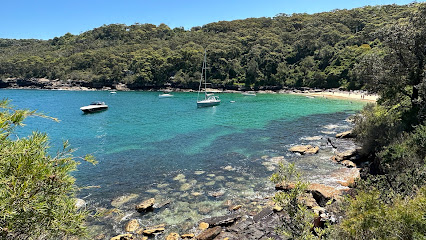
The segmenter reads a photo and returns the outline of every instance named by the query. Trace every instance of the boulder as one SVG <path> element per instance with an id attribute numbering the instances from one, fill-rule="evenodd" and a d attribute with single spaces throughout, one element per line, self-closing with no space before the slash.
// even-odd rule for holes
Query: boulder
<path id="1" fill-rule="evenodd" d="M 215 217 L 205 219 L 202 221 L 209 224 L 209 226 L 227 226 L 231 225 L 236 221 L 241 218 L 241 215 L 236 213 L 228 215 L 225 216 Z"/>
<path id="2" fill-rule="evenodd" d="M 319 151 L 319 147 L 317 146 L 310 148 L 305 151 L 305 154 L 315 154 Z"/>
<path id="3" fill-rule="evenodd" d="M 295 186 L 295 184 L 293 183 L 279 183 L 275 185 L 275 189 L 277 190 L 288 191 L 294 188 Z"/>
<path id="4" fill-rule="evenodd" d="M 308 188 L 309 192 L 311 192 L 313 197 L 320 206 L 325 206 L 328 201 L 332 199 L 337 199 L 342 195 L 342 191 L 334 187 L 316 183 L 311 183 Z"/>
<path id="5" fill-rule="evenodd" d="M 153 206 L 155 202 L 155 200 L 154 198 L 150 198 L 150 199 L 144 201 L 136 205 L 135 208 L 138 212 L 145 212 L 153 209 Z"/>
<path id="6" fill-rule="evenodd" d="M 218 226 L 216 226 L 216 227 L 208 229 L 205 230 L 198 235 L 196 237 L 197 240 L 213 240 L 216 236 L 220 234 L 222 230 L 222 228 Z"/>
<path id="7" fill-rule="evenodd" d="M 349 168 L 356 168 L 356 164 L 353 162 L 349 160 L 344 160 L 341 162 L 339 163 Z"/>
<path id="8" fill-rule="evenodd" d="M 82 199 L 76 199 L 75 203 L 75 207 L 78 209 L 82 208 L 86 206 L 86 202 Z"/>
<path id="9" fill-rule="evenodd" d="M 127 223 L 125 226 L 125 231 L 128 232 L 132 232 L 136 231 L 139 227 L 139 223 L 138 222 L 136 219 L 133 219 L 128 222 Z"/>
<path id="10" fill-rule="evenodd" d="M 319 147 L 314 147 L 311 145 L 298 145 L 290 148 L 289 151 L 294 152 L 295 152 L 299 153 L 303 155 L 304 154 L 315 154 L 319 151 Z"/>
<path id="11" fill-rule="evenodd" d="M 362 169 L 358 168 L 354 167 L 355 168 L 342 168 L 335 171 L 331 174 L 331 177 L 336 179 L 338 181 L 336 182 L 340 184 L 343 186 L 348 187 L 353 186 L 356 180 L 360 178 L 360 170 Z"/>
<path id="12" fill-rule="evenodd" d="M 198 228 L 201 230 L 205 230 L 205 229 L 209 228 L 209 224 L 205 222 L 202 222 L 200 223 Z"/>
<path id="13" fill-rule="evenodd" d="M 357 152 L 357 150 L 355 149 L 351 149 L 346 151 L 338 153 L 330 158 L 333 159 L 331 160 L 338 162 L 340 162 L 344 160 L 348 160 L 352 157 L 356 156 Z"/>
<path id="14" fill-rule="evenodd" d="M 141 232 L 145 235 L 151 235 L 155 233 L 164 232 L 165 230 L 165 226 L 164 224 L 160 224 L 162 225 L 153 226 L 146 229 Z"/>
<path id="15" fill-rule="evenodd" d="M 336 134 L 336 136 L 334 137 L 339 138 L 351 138 L 355 137 L 351 129 L 350 131 L 346 131 L 341 133 Z"/>

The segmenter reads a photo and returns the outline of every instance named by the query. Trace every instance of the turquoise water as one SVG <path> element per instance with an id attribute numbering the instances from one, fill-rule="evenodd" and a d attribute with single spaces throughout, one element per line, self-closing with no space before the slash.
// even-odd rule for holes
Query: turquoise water
<path id="1" fill-rule="evenodd" d="M 362 108 L 363 103 L 321 98 L 307 98 L 303 96 L 284 94 L 259 94 L 255 97 L 245 96 L 235 93 L 224 93 L 218 94 L 222 100 L 221 106 L 206 108 L 196 108 L 196 93 L 173 93 L 175 97 L 159 99 L 157 92 L 119 92 L 113 95 L 105 91 L 55 91 L 33 90 L 4 90 L 0 91 L 0 98 L 9 98 L 17 108 L 35 109 L 52 117 L 60 119 L 60 123 L 41 118 L 33 117 L 26 120 L 27 126 L 19 130 L 18 135 L 22 137 L 35 130 L 49 133 L 52 143 L 52 152 L 60 147 L 63 140 L 69 140 L 72 147 L 76 149 L 75 156 L 82 156 L 88 153 L 93 154 L 99 162 L 95 167 L 83 162 L 79 167 L 79 171 L 73 173 L 79 186 L 98 186 L 81 191 L 80 196 L 93 206 L 111 208 L 111 201 L 117 197 L 137 193 L 137 201 L 152 197 L 164 199 L 173 199 L 173 203 L 167 211 L 140 216 L 141 221 L 165 221 L 166 215 L 177 214 L 190 217 L 172 221 L 175 226 L 182 222 L 195 221 L 206 215 L 211 215 L 218 206 L 217 199 L 213 199 L 207 194 L 211 191 L 226 191 L 221 200 L 246 195 L 253 196 L 264 188 L 265 180 L 273 172 L 266 168 L 263 159 L 282 156 L 289 162 L 297 162 L 298 158 L 287 151 L 290 145 L 303 142 L 304 138 L 312 136 L 333 136 L 333 131 L 344 130 L 349 126 L 344 121 L 349 115 Z M 325 173 L 336 167 L 330 163 L 320 165 L 301 161 L 300 167 L 309 175 Z M 92 114 L 83 114 L 78 108 L 96 100 L 105 101 L 109 106 L 108 110 Z M 199 211 L 195 214 L 189 210 L 183 214 L 178 210 L 192 207 L 182 206 L 183 202 L 195 202 L 209 205 L 211 211 Z M 172 180 L 179 174 L 183 174 L 186 178 L 178 180 Z M 201 192 L 201 196 L 195 196 L 194 192 Z M 123 211 L 130 210 L 130 203 Z M 197 175 L 195 171 L 206 172 Z"/>

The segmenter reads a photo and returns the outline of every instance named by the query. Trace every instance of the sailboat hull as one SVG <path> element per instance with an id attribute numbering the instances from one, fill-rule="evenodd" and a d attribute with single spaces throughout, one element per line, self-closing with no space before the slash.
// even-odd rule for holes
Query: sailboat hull
<path id="1" fill-rule="evenodd" d="M 220 104 L 220 100 L 218 101 L 206 101 L 208 100 L 204 101 L 204 100 L 202 101 L 197 101 L 197 107 L 208 107 L 215 106 Z"/>

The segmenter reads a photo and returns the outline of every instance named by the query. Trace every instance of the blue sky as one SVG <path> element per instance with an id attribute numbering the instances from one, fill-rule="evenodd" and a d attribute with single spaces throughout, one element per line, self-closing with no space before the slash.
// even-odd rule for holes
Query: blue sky
<path id="1" fill-rule="evenodd" d="M 130 25 L 136 23 L 150 23 L 158 25 L 165 22 L 170 28 L 183 27 L 187 29 L 196 26 L 201 26 L 208 23 L 226 20 L 244 19 L 251 17 L 273 17 L 280 13 L 312 13 L 328 11 L 335 9 L 350 9 L 367 5 L 402 4 L 413 2 L 412 0 L 298 0 L 216 0 L 212 1 L 176 0 L 75 0 L 1 0 L 0 38 L 26 39 L 24 38 L 50 39 L 56 36 L 61 36 L 68 32 L 78 34 L 106 24 L 119 23 Z"/>

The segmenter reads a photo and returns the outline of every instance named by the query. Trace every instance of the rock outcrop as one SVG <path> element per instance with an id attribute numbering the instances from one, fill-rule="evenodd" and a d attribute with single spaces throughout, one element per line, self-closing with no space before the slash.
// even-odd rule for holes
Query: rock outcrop
<path id="1" fill-rule="evenodd" d="M 150 198 L 150 199 L 144 201 L 136 205 L 135 208 L 138 212 L 144 212 L 153 210 L 153 206 L 155 202 L 155 200 L 154 198 Z"/>
<path id="2" fill-rule="evenodd" d="M 335 138 L 336 137 L 337 138 L 351 138 L 355 137 L 355 136 L 352 131 L 351 129 L 350 131 L 346 131 L 341 133 L 336 134 Z"/>
<path id="3" fill-rule="evenodd" d="M 205 230 L 195 237 L 198 240 L 211 240 L 215 239 L 215 237 L 221 233 L 222 229 L 221 227 L 217 226 L 216 227 L 207 229 Z"/>
<path id="4" fill-rule="evenodd" d="M 313 147 L 312 145 L 298 145 L 290 148 L 289 151 L 299 153 L 303 155 L 304 154 L 315 154 L 319 151 L 319 147 L 317 146 Z"/>

